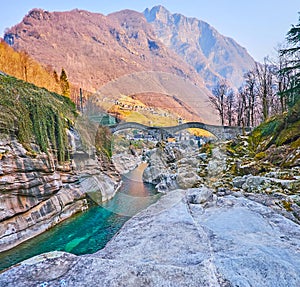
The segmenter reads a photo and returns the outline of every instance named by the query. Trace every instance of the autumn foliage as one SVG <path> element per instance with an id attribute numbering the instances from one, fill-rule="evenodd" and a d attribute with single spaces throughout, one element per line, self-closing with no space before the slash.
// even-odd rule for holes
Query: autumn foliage
<path id="1" fill-rule="evenodd" d="M 0 71 L 15 77 L 34 84 L 39 87 L 43 87 L 49 90 L 57 93 L 62 95 L 62 89 L 61 84 L 56 72 L 51 69 L 50 67 L 46 68 L 30 57 L 27 53 L 23 52 L 17 52 L 6 43 L 2 40 L 0 40 Z"/>

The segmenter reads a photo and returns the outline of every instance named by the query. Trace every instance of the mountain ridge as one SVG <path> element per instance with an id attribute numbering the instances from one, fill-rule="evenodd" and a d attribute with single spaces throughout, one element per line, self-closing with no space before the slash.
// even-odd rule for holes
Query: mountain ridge
<path id="1" fill-rule="evenodd" d="M 70 82 L 88 91 L 95 92 L 108 83 L 114 81 L 122 76 L 149 71 L 161 72 L 171 75 L 176 75 L 197 86 L 201 92 L 194 96 L 201 102 L 205 102 L 205 112 L 210 111 L 212 120 L 207 119 L 206 121 L 215 122 L 217 117 L 214 108 L 210 106 L 209 99 L 210 91 L 206 88 L 202 78 L 196 72 L 193 67 L 188 64 L 179 56 L 164 45 L 156 36 L 151 26 L 146 20 L 142 13 L 129 10 L 121 11 L 106 15 L 77 9 L 65 12 L 50 12 L 39 9 L 32 9 L 20 23 L 9 29 L 5 35 L 5 40 L 16 50 L 24 50 L 36 60 L 59 71 L 63 67 L 67 72 Z M 117 93 L 121 94 L 120 89 Z"/>
<path id="2" fill-rule="evenodd" d="M 225 78 L 232 85 L 237 88 L 240 86 L 243 80 L 243 74 L 255 65 L 254 59 L 250 56 L 245 48 L 241 46 L 232 38 L 224 36 L 217 31 L 214 27 L 207 23 L 194 17 L 187 17 L 178 13 L 171 14 L 163 5 L 155 6 L 151 9 L 147 8 L 143 12 L 147 20 L 152 26 L 158 37 L 164 44 L 183 58 L 187 62 L 193 66 L 206 82 L 207 86 L 211 89 L 220 79 Z"/>
<path id="3" fill-rule="evenodd" d="M 5 35 L 5 41 L 17 50 L 26 50 L 41 62 L 55 66 L 55 63 L 48 58 L 44 59 L 41 57 L 47 55 L 40 50 L 38 52 L 39 47 L 34 48 L 32 44 L 38 44 L 37 40 L 41 41 L 45 40 L 50 33 L 55 33 L 59 38 L 56 40 L 66 40 L 68 45 L 70 41 L 66 36 L 65 32 L 71 33 L 71 38 L 79 39 L 81 36 L 85 40 L 87 48 L 89 46 L 88 42 L 93 41 L 102 46 L 106 46 L 112 38 L 118 42 L 118 45 L 125 49 L 117 49 L 120 47 L 115 47 L 113 52 L 119 57 L 119 68 L 123 69 L 124 57 L 129 54 L 143 58 L 151 55 L 143 55 L 138 52 L 136 48 L 142 45 L 145 38 L 150 41 L 157 40 L 155 35 L 141 13 L 130 10 L 121 11 L 112 13 L 106 16 L 100 13 L 95 13 L 83 10 L 75 9 L 70 11 L 60 12 L 50 12 L 40 9 L 34 8 L 23 18 L 22 22 L 14 26 L 8 30 Z M 173 64 L 182 65 L 182 75 L 184 74 L 199 83 L 203 84 L 196 74 L 192 75 L 195 72 L 181 59 L 176 57 L 174 53 L 169 51 L 162 46 L 162 51 L 156 51 L 156 56 L 160 56 L 161 63 L 152 61 L 152 69 L 161 68 L 167 62 L 162 60 L 165 57 L 171 57 L 175 60 L 169 64 L 170 68 Z M 125 13 L 131 23 L 137 23 L 137 28 L 144 28 L 139 34 L 130 27 L 131 32 L 127 35 L 125 30 L 128 28 L 124 24 L 118 17 Z M 100 32 L 91 29 L 93 25 L 102 31 L 101 39 L 89 34 Z M 100 81 L 101 85 L 110 80 L 114 75 L 108 76 L 104 74 Z M 126 65 L 141 66 L 145 68 L 141 62 L 133 63 L 128 61 Z M 69 50 L 65 46 L 67 61 L 74 60 L 69 54 Z M 50 31 L 39 31 L 36 29 L 45 29 L 45 21 L 49 24 Z M 63 62 L 64 58 L 61 52 L 55 54 L 60 57 L 59 61 Z M 50 43 L 52 48 L 58 50 L 57 43 Z M 76 29 L 74 24 L 82 24 L 84 26 Z M 53 21 L 59 21 L 55 27 Z M 140 71 L 136 67 L 132 72 Z M 139 39 L 140 35 L 142 39 L 139 41 L 134 41 Z M 104 48 L 101 52 L 105 54 Z M 132 42 L 136 45 L 131 46 Z M 52 41 L 55 39 L 47 39 Z M 123 51 L 123 55 L 119 54 Z M 174 68 L 172 72 L 176 72 Z M 78 22 L 76 23 L 76 16 Z M 112 71 L 106 71 L 107 73 Z"/>
<path id="4" fill-rule="evenodd" d="M 209 99 L 210 91 L 219 80 L 224 78 L 233 86 L 238 88 L 243 79 L 243 75 L 255 62 L 247 53 L 246 49 L 237 44 L 232 38 L 222 36 L 217 30 L 205 22 L 194 18 L 188 18 L 181 14 L 172 14 L 162 6 L 155 6 L 151 10 L 147 9 L 142 13 L 128 9 L 105 15 L 77 9 L 63 12 L 50 12 L 40 9 L 34 9 L 28 12 L 21 22 L 7 31 L 4 38 L 15 50 L 25 51 L 36 60 L 55 70 L 59 70 L 63 67 L 67 71 L 70 82 L 88 91 L 95 92 L 108 83 L 126 75 L 151 71 L 173 74 L 191 82 L 199 88 L 199 94 L 195 93 L 195 100 L 186 103 L 192 107 L 197 100 L 205 104 L 207 111 L 202 108 L 207 123 L 216 123 L 215 119 L 209 121 L 207 114 L 211 113 L 216 118 L 216 111 L 210 106 Z M 197 109 L 198 115 L 202 118 L 201 109 Z M 122 89 L 118 89 L 117 93 L 122 94 Z M 163 94 L 169 94 L 163 88 Z M 137 93 L 141 92 L 137 85 Z M 123 90 L 128 90 L 125 86 Z M 157 92 L 152 90 L 147 92 Z"/>

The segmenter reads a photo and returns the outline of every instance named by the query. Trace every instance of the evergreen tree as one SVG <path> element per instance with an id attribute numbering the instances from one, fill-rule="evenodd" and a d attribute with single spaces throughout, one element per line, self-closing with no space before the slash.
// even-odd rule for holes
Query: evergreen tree
<path id="1" fill-rule="evenodd" d="M 281 56 L 287 58 L 287 65 L 279 71 L 283 75 L 288 75 L 289 79 L 290 79 L 286 90 L 281 93 L 286 98 L 286 102 L 287 102 L 289 106 L 293 106 L 299 100 L 300 96 L 300 16 L 298 21 L 299 21 L 297 25 L 293 25 L 287 34 L 287 37 L 286 37 L 289 47 L 281 50 Z"/>
<path id="2" fill-rule="evenodd" d="M 59 83 L 59 80 L 58 75 L 55 69 L 53 72 L 53 76 L 56 83 Z"/>
<path id="3" fill-rule="evenodd" d="M 62 68 L 61 74 L 60 77 L 60 82 L 62 96 L 63 95 L 67 97 L 70 97 L 70 87 L 67 75 L 64 69 Z"/>

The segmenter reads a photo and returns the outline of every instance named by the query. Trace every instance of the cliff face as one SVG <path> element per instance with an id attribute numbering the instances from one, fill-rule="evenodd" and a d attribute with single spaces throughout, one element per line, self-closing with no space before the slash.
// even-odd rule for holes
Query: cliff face
<path id="1" fill-rule="evenodd" d="M 0 221 L 0 252 L 8 249 L 46 230 L 64 219 L 81 210 L 87 207 L 87 203 L 84 191 L 73 183 L 77 179 L 73 176 L 67 177 L 70 172 L 70 166 L 65 166 L 64 173 L 56 167 L 53 155 L 39 154 L 34 158 L 28 156 L 26 151 L 20 143 L 16 140 L 11 141 L 9 137 L 0 141 L 0 149 L 5 152 L 0 162 L 0 200 L 1 204 Z"/>
<path id="2" fill-rule="evenodd" d="M 242 47 L 232 39 L 222 35 L 206 22 L 193 18 L 189 18 L 179 14 L 171 14 L 168 10 L 161 6 L 155 6 L 151 10 L 147 9 L 143 12 L 147 20 L 152 26 L 158 38 L 161 42 L 180 56 L 188 63 L 192 65 L 204 80 L 208 87 L 212 86 L 221 78 L 225 78 L 233 85 L 238 88 L 241 84 L 243 79 L 243 74 L 248 70 L 254 67 L 255 62 L 251 56 L 247 53 L 246 49 Z"/>
<path id="3" fill-rule="evenodd" d="M 117 189 L 120 180 L 118 175 L 110 165 L 97 156 L 92 141 L 89 141 L 74 129 L 75 124 L 65 124 L 76 119 L 72 115 L 72 106 L 67 99 L 60 96 L 7 76 L 0 75 L 0 112 L 1 116 L 0 121 L 0 252 L 11 248 L 41 233 L 77 212 L 88 208 L 87 193 L 92 190 L 100 200 L 104 201 L 112 197 Z M 51 110 L 55 116 L 53 122 L 49 116 Z M 48 124 L 44 127 L 44 118 Z M 51 135 L 52 129 L 54 133 L 54 139 Z M 57 126 L 60 121 L 61 129 Z M 35 114 L 39 115 L 36 119 Z"/>

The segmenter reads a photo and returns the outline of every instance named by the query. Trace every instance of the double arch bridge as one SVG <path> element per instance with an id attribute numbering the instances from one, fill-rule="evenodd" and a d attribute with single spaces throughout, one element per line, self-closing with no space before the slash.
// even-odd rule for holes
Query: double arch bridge
<path id="1" fill-rule="evenodd" d="M 164 136 L 168 135 L 172 135 L 182 130 L 192 128 L 197 128 L 205 130 L 209 132 L 215 136 L 219 140 L 228 140 L 245 133 L 251 132 L 252 128 L 248 127 L 239 127 L 225 126 L 211 125 L 200 122 L 189 122 L 181 124 L 175 126 L 163 127 L 155 127 L 149 126 L 134 122 L 125 122 L 123 123 L 117 124 L 109 126 L 112 133 L 116 133 L 116 132 L 128 129 L 134 129 L 146 131 L 155 131 L 159 132 Z"/>

